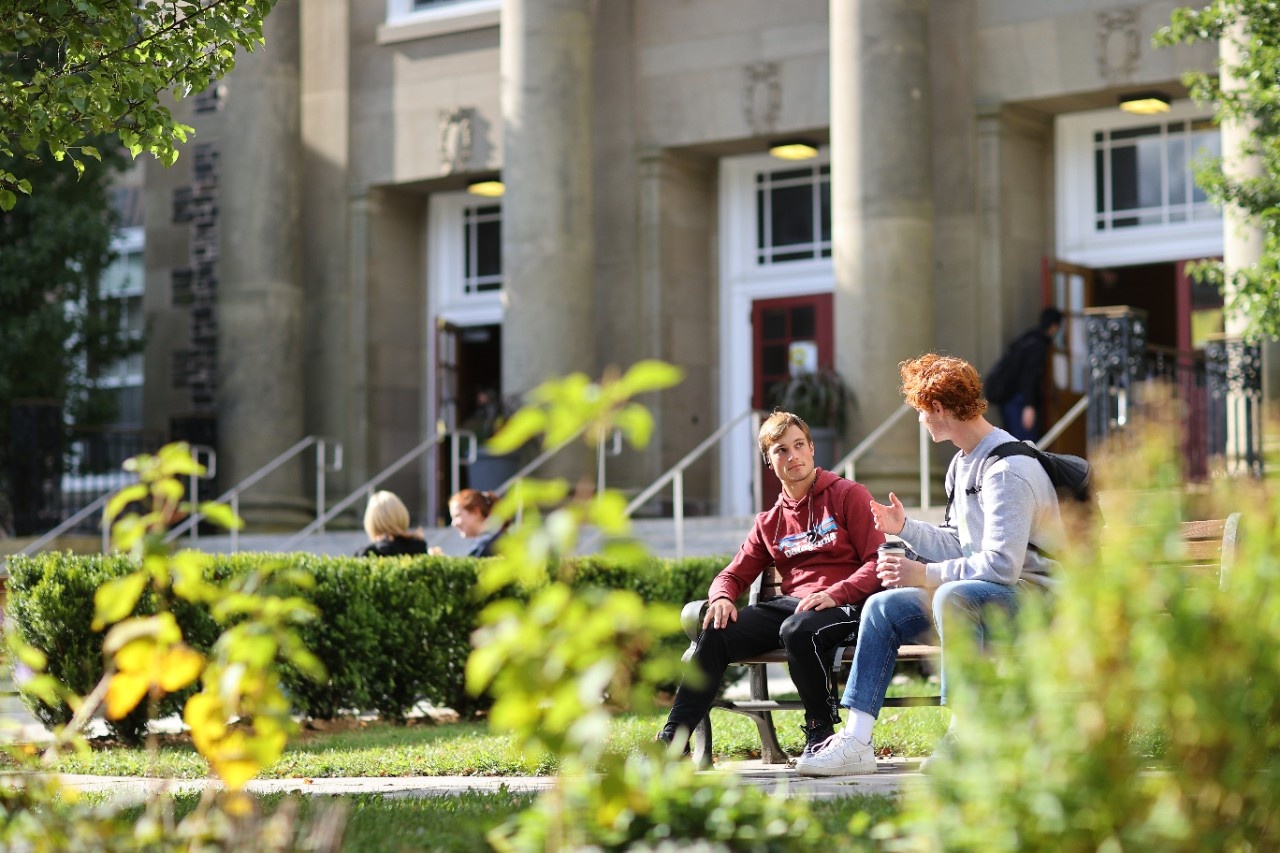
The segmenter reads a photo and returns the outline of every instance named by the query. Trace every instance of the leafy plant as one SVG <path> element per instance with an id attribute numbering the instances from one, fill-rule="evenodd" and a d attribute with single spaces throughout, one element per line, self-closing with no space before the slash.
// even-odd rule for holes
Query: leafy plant
<path id="1" fill-rule="evenodd" d="M 1280 117 L 1277 113 L 1275 94 L 1280 83 L 1280 8 L 1268 0 L 1215 0 L 1197 6 L 1174 9 L 1169 25 L 1156 32 L 1153 41 L 1158 47 L 1203 42 L 1225 43 L 1222 61 L 1209 70 L 1187 72 L 1182 77 L 1195 102 L 1214 105 L 1216 121 L 1243 127 L 1245 139 L 1238 150 L 1224 150 L 1221 157 L 1203 158 L 1195 164 L 1195 180 L 1214 204 L 1239 211 L 1250 226 L 1257 229 L 1261 250 L 1259 261 L 1238 269 L 1226 269 L 1221 261 L 1203 261 L 1191 270 L 1197 280 L 1219 287 L 1227 298 L 1227 307 L 1247 323 L 1251 336 L 1280 337 L 1280 301 L 1277 290 L 1280 279 L 1280 210 L 1275 201 L 1280 194 Z M 1245 162 L 1255 159 L 1257 167 L 1224 169 L 1225 162 Z"/>
<path id="2" fill-rule="evenodd" d="M 777 406 L 799 416 L 812 428 L 832 428 L 839 435 L 843 434 L 847 425 L 849 410 L 853 402 L 852 392 L 837 371 L 828 367 L 822 367 L 817 370 L 798 373 L 772 387 L 771 395 L 777 402 Z"/>
<path id="3" fill-rule="evenodd" d="M 1234 481 L 1217 496 L 1218 515 L 1244 510 L 1242 550 L 1225 589 L 1187 569 L 1179 525 L 1183 499 L 1173 431 L 1161 429 L 1097 460 L 1113 498 L 1097 551 L 1068 554 L 1059 591 L 1048 608 L 1024 609 L 1018 629 L 1018 654 L 987 660 L 949 645 L 947 655 L 961 654 L 962 673 L 950 693 L 960 738 L 932 773 L 928 789 L 910 800 L 902 847 L 920 850 L 1262 850 L 1280 845 L 1280 660 L 1274 652 L 1280 640 L 1280 565 L 1275 500 Z"/>
<path id="4" fill-rule="evenodd" d="M 101 159 L 90 136 L 113 133 L 134 156 L 147 151 L 169 166 L 177 158 L 177 145 L 184 142 L 193 129 L 176 121 L 161 96 L 183 97 L 203 90 L 232 70 L 238 50 L 251 50 L 263 41 L 263 22 L 277 0 L 177 0 L 173 2 L 122 3 L 111 0 L 18 0 L 5 8 L 6 22 L 0 33 L 0 124 L 0 154 L 38 160 L 68 161 L 78 174 L 85 170 L 84 158 Z M 0 167 L 0 210 L 12 209 L 19 193 L 32 193 L 32 182 Z"/>
<path id="5" fill-rule="evenodd" d="M 211 843 L 276 849 L 284 829 L 273 819 L 262 824 L 244 819 L 254 814 L 254 802 L 241 794 L 244 783 L 280 757 L 293 724 L 280 682 L 278 662 L 285 659 L 295 668 L 321 678 L 324 670 L 302 644 L 294 625 L 315 615 L 308 604 L 284 590 L 288 586 L 307 586 L 309 575 L 267 567 L 219 586 L 205 580 L 207 556 L 191 552 L 169 555 L 163 536 L 176 519 L 197 509 L 183 500 L 182 478 L 203 473 L 185 444 L 174 444 L 130 460 L 125 466 L 137 473 L 140 481 L 111 497 L 104 514 L 116 548 L 130 553 L 135 570 L 101 584 L 94 594 L 94 628 L 107 631 L 102 643 L 107 671 L 86 698 L 78 697 L 44 670 L 48 658 L 10 633 L 9 645 L 16 657 L 36 672 L 21 687 L 51 706 L 66 704 L 75 712 L 41 760 L 51 764 L 65 747 L 85 748 L 79 729 L 101 708 L 109 718 L 120 719 L 145 701 L 151 717 L 164 697 L 201 680 L 202 687 L 186 701 L 184 716 L 197 748 L 229 794 L 220 798 L 209 788 L 196 811 L 175 826 L 168 799 L 151 798 L 143 818 L 131 829 L 112 820 L 72 814 L 57 831 L 68 834 L 68 845 L 55 849 L 123 847 L 125 842 L 149 849 L 185 848 Z M 64 810 L 40 810 L 41 797 L 60 797 L 55 785 L 31 787 L 41 794 L 33 799 L 15 798 L 0 829 L 0 841 L 25 849 L 36 838 L 41 845 Z M 177 601 L 205 603 L 223 628 L 207 656 L 186 643 L 171 605 Z M 206 502 L 198 508 L 205 517 L 230 527 L 242 524 L 225 506 Z M 146 591 L 155 595 L 156 609 L 151 613 L 135 613 Z M 92 844 L 79 839 L 85 832 L 96 838 Z"/>

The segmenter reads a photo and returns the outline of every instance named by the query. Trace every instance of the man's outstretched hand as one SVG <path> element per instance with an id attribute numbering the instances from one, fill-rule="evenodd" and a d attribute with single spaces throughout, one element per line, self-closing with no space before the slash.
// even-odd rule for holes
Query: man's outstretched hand
<path id="1" fill-rule="evenodd" d="M 903 505 L 894 492 L 889 492 L 890 505 L 884 505 L 873 500 L 869 501 L 876 528 L 882 532 L 894 535 L 900 534 L 905 524 L 906 515 Z"/>

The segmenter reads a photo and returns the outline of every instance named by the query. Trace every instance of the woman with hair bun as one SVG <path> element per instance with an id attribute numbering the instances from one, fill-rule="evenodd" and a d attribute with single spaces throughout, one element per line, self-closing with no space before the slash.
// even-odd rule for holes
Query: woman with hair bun
<path id="1" fill-rule="evenodd" d="M 476 539 L 475 543 L 466 555 L 472 557 L 488 557 L 494 555 L 494 544 L 506 529 L 505 524 L 496 529 L 489 530 L 489 518 L 493 508 L 499 499 L 498 495 L 493 492 L 468 488 L 459 491 L 448 501 L 452 526 L 466 539 Z"/>
<path id="2" fill-rule="evenodd" d="M 358 552 L 356 556 L 390 556 L 427 554 L 427 548 L 423 531 L 409 529 L 410 519 L 409 512 L 403 503 L 393 492 L 379 491 L 371 495 L 364 517 L 364 528 L 372 543 Z"/>

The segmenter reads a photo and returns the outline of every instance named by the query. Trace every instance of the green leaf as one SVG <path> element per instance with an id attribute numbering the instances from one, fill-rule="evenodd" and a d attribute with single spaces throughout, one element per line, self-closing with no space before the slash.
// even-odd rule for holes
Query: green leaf
<path id="1" fill-rule="evenodd" d="M 104 511 L 104 524 L 110 525 L 128 504 L 145 499 L 149 493 L 145 484 L 137 483 L 123 489 L 110 499 Z"/>
<path id="2" fill-rule="evenodd" d="M 498 454 L 512 453 L 522 447 L 545 429 L 547 421 L 545 413 L 538 408 L 526 407 L 516 412 L 492 438 L 487 442 L 486 447 L 491 453 Z"/>
<path id="3" fill-rule="evenodd" d="M 683 380 L 685 373 L 680 367 L 658 360 L 643 360 L 633 365 L 618 383 L 628 398 L 641 393 L 661 390 L 675 386 Z"/>
<path id="4" fill-rule="evenodd" d="M 94 631 L 100 631 L 106 625 L 118 622 L 131 614 L 148 581 L 148 576 L 140 571 L 127 576 L 109 581 L 98 588 L 94 595 L 95 613 L 92 625 Z"/>
<path id="5" fill-rule="evenodd" d="M 213 502 L 205 502 L 200 505 L 199 511 L 205 518 L 221 527 L 228 529 L 241 530 L 244 526 L 244 521 L 232 511 L 230 507 L 224 504 Z"/>

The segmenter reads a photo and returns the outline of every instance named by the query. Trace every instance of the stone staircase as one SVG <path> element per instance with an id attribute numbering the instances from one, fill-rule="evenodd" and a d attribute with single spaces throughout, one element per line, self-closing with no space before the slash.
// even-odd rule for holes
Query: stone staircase
<path id="1" fill-rule="evenodd" d="M 709 516 L 686 518 L 684 522 L 684 555 L 689 556 L 731 555 L 737 552 L 751 527 L 752 517 Z M 292 550 L 329 555 L 352 555 L 368 543 L 362 531 L 343 530 L 315 534 L 294 546 Z M 654 555 L 673 558 L 676 554 L 676 534 L 674 521 L 669 518 L 633 519 L 633 533 Z M 274 552 L 291 537 L 291 533 L 249 533 L 238 536 L 238 551 Z M 427 528 L 425 537 L 430 545 L 440 547 L 447 555 L 463 555 L 470 545 L 450 528 Z M 211 553 L 225 553 L 231 550 L 230 537 L 202 535 L 194 544 L 185 538 L 179 540 L 179 545 Z M 910 516 L 937 523 L 941 521 L 943 508 L 935 506 L 929 510 L 907 508 Z M 593 553 L 598 549 L 599 539 L 587 530 L 579 553 Z"/>

